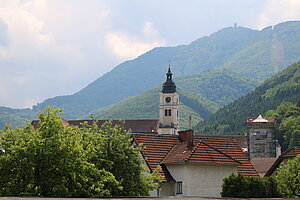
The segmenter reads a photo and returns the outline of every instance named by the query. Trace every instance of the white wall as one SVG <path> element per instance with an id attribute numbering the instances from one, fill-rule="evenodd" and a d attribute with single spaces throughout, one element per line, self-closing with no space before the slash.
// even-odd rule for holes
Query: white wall
<path id="1" fill-rule="evenodd" d="M 207 164 L 192 164 L 186 163 L 184 164 L 168 164 L 167 167 L 169 171 L 173 177 L 176 181 L 182 181 L 182 196 L 192 196 L 215 197 L 220 197 L 221 187 L 224 178 L 229 176 L 233 173 L 237 173 L 237 169 L 235 165 L 229 165 Z M 175 190 L 176 185 L 174 184 L 174 196 L 176 192 Z M 165 192 L 161 191 L 161 195 Z"/>
<path id="2" fill-rule="evenodd" d="M 171 183 L 162 183 L 161 186 L 160 195 L 161 197 L 166 196 L 174 196 L 175 194 L 175 186 L 176 186 L 174 182 L 169 182 Z"/>

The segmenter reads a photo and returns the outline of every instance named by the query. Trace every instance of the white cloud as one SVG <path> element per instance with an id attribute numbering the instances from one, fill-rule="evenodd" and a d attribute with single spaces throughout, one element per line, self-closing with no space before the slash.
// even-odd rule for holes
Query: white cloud
<path id="1" fill-rule="evenodd" d="M 164 42 L 160 41 L 158 41 L 146 42 L 139 39 L 137 37 L 131 36 L 125 33 L 119 32 L 111 32 L 106 34 L 106 44 L 109 49 L 113 52 L 118 59 L 123 59 L 121 60 L 128 59 L 132 59 L 156 47 L 164 45 Z"/>
<path id="2" fill-rule="evenodd" d="M 286 21 L 299 20 L 300 18 L 300 1 L 298 0 L 268 0 L 264 9 L 259 18 L 259 20 L 257 24 L 257 28 L 261 29 L 267 26 L 274 25 L 281 22 Z"/>
<path id="3" fill-rule="evenodd" d="M 162 46 L 165 45 L 165 41 L 160 37 L 159 33 L 154 27 L 153 23 L 146 21 L 143 26 L 141 31 L 142 35 L 142 36 L 131 35 L 125 32 L 108 32 L 105 36 L 105 44 L 107 48 L 111 50 L 118 59 L 132 59 L 156 47 Z"/>
<path id="4" fill-rule="evenodd" d="M 143 30 L 143 35 L 147 38 L 159 38 L 159 34 L 158 30 L 155 29 L 153 23 L 148 21 L 144 23 Z"/>

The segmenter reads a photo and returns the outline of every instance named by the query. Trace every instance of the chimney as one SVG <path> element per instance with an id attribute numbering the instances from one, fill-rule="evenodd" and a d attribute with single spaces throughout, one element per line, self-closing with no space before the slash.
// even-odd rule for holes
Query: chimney
<path id="1" fill-rule="evenodd" d="M 192 128 L 192 117 L 193 116 L 189 115 L 189 130 L 193 129 Z"/>
<path id="2" fill-rule="evenodd" d="M 182 142 L 186 143 L 189 150 L 192 150 L 193 148 L 193 140 L 194 136 L 193 131 L 192 129 L 188 129 L 190 130 L 180 131 L 178 132 L 181 143 Z"/>

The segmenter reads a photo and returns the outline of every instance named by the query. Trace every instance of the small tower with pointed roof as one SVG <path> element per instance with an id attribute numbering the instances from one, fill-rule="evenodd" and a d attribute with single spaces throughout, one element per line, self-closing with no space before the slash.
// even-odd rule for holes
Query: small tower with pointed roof
<path id="1" fill-rule="evenodd" d="M 172 75 L 173 75 L 171 71 L 170 65 L 169 63 L 166 82 L 163 83 L 162 90 L 160 94 L 160 99 L 159 120 L 159 128 L 158 133 L 161 134 L 172 134 L 176 135 L 178 134 L 179 126 L 179 95 L 176 91 L 176 86 L 172 79 Z"/>

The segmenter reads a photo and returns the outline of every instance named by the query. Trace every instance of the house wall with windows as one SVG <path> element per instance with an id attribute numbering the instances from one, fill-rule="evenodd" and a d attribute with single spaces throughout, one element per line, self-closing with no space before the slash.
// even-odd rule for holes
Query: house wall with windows
<path id="1" fill-rule="evenodd" d="M 208 164 L 203 164 L 186 163 L 182 164 L 168 164 L 167 167 L 170 172 L 178 184 L 174 184 L 172 189 L 166 187 L 167 191 L 163 191 L 162 187 L 161 196 L 165 193 L 169 195 L 173 190 L 173 195 L 180 196 L 197 196 L 197 195 L 205 197 L 220 197 L 220 193 L 222 189 L 221 187 L 223 182 L 223 179 L 229 176 L 233 173 L 236 174 L 237 172 L 237 165 Z M 178 189 L 182 189 L 182 191 L 178 191 Z"/>

